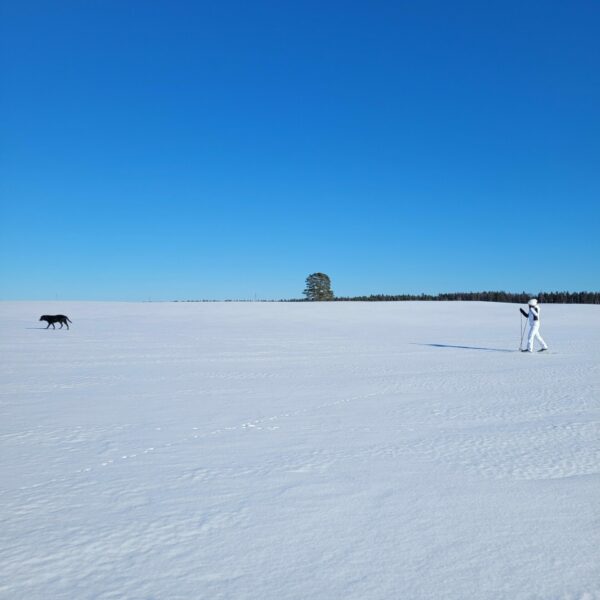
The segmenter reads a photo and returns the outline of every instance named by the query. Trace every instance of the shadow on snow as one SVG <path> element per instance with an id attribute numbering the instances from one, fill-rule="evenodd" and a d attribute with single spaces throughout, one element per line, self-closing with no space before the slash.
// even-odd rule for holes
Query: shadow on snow
<path id="1" fill-rule="evenodd" d="M 458 345 L 442 344 L 436 343 L 422 344 L 415 343 L 414 345 L 426 346 L 438 348 L 447 348 L 464 349 L 485 351 L 504 352 L 516 352 L 516 350 L 495 348 L 481 347 L 470 346 Z"/>

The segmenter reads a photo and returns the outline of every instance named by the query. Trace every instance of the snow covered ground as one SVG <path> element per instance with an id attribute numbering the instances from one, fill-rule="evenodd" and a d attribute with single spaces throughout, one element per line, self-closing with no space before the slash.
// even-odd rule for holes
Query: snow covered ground
<path id="1" fill-rule="evenodd" d="M 519 341 L 519 313 L 516 305 L 483 303 L 319 303 L 313 304 L 0 302 L 1 393 L 0 398 L 0 597 L 4 599 L 226 599 L 230 600 L 551 599 L 589 600 L 600 597 L 600 306 L 542 306 L 542 332 L 553 353 L 526 355 L 515 351 Z M 39 314 L 68 313 L 72 330 L 44 330 Z"/>

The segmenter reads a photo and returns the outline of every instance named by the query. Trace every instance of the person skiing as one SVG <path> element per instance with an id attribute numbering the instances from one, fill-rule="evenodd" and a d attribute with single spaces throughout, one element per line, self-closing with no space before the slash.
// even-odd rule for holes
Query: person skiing
<path id="1" fill-rule="evenodd" d="M 540 353 L 549 349 L 539 332 L 540 326 L 540 308 L 537 299 L 529 299 L 528 305 L 529 309 L 527 313 L 521 308 L 519 309 L 522 315 L 528 319 L 529 327 L 529 331 L 527 345 L 526 349 L 521 348 L 521 352 L 532 352 L 533 348 L 534 338 L 537 338 L 542 347 L 539 351 Z"/>

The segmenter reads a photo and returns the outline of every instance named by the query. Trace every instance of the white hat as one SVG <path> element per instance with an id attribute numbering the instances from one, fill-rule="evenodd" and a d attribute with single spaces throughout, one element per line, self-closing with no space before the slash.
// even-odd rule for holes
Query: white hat
<path id="1" fill-rule="evenodd" d="M 530 299 L 528 303 L 529 306 L 536 306 L 538 304 L 538 300 L 534 298 L 535 299 Z"/>

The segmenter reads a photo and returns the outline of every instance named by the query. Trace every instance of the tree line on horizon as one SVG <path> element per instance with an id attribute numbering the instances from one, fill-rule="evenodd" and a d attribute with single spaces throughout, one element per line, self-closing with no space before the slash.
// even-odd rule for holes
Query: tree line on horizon
<path id="1" fill-rule="evenodd" d="M 408 294 L 391 295 L 379 294 L 366 296 L 346 297 L 335 297 L 335 301 L 481 301 L 515 303 L 527 303 L 529 299 L 536 297 L 541 303 L 548 304 L 556 303 L 563 304 L 600 304 L 600 292 L 589 292 L 585 291 L 579 292 L 558 291 L 552 292 L 539 292 L 535 294 L 525 292 L 515 293 L 500 291 L 484 291 L 480 292 L 463 292 L 443 293 L 435 295 L 425 294 L 416 295 Z"/>
<path id="2" fill-rule="evenodd" d="M 523 292 L 515 293 L 500 291 L 485 291 L 483 292 L 466 292 L 444 293 L 435 295 L 425 294 L 402 294 L 396 295 L 378 294 L 350 297 L 333 297 L 326 300 L 303 298 L 281 299 L 229 299 L 221 300 L 207 299 L 173 300 L 173 302 L 298 302 L 323 301 L 351 302 L 356 301 L 364 302 L 395 301 L 482 301 L 526 304 L 530 298 L 536 298 L 543 304 L 600 304 L 600 292 L 539 292 L 535 294 Z"/>
<path id="3" fill-rule="evenodd" d="M 502 291 L 457 292 L 434 294 L 374 294 L 349 297 L 335 296 L 331 287 L 331 279 L 324 273 L 319 272 L 309 275 L 306 279 L 306 286 L 303 292 L 305 298 L 282 299 L 278 300 L 255 299 L 221 300 L 221 302 L 294 302 L 329 301 L 347 302 L 358 301 L 364 302 L 393 301 L 474 301 L 516 303 L 526 304 L 530 298 L 536 297 L 541 303 L 550 304 L 600 304 L 600 292 L 583 291 L 579 292 L 560 291 L 546 292 L 541 291 L 536 294 L 524 291 L 517 293 Z M 183 302 L 220 302 L 219 300 L 201 299 L 203 300 L 183 300 Z"/>
<path id="4" fill-rule="evenodd" d="M 306 287 L 303 293 L 305 298 L 290 301 L 407 301 L 480 301 L 518 303 L 527 303 L 530 298 L 535 297 L 542 303 L 550 304 L 554 303 L 567 304 L 600 304 L 600 292 L 590 292 L 586 291 L 578 292 L 559 291 L 551 292 L 540 292 L 533 294 L 526 292 L 514 293 L 501 291 L 461 292 L 443 293 L 434 295 L 428 294 L 401 294 L 397 295 L 375 294 L 365 296 L 343 297 L 335 296 L 331 288 L 331 280 L 328 275 L 318 272 L 308 276 L 306 280 Z"/>

